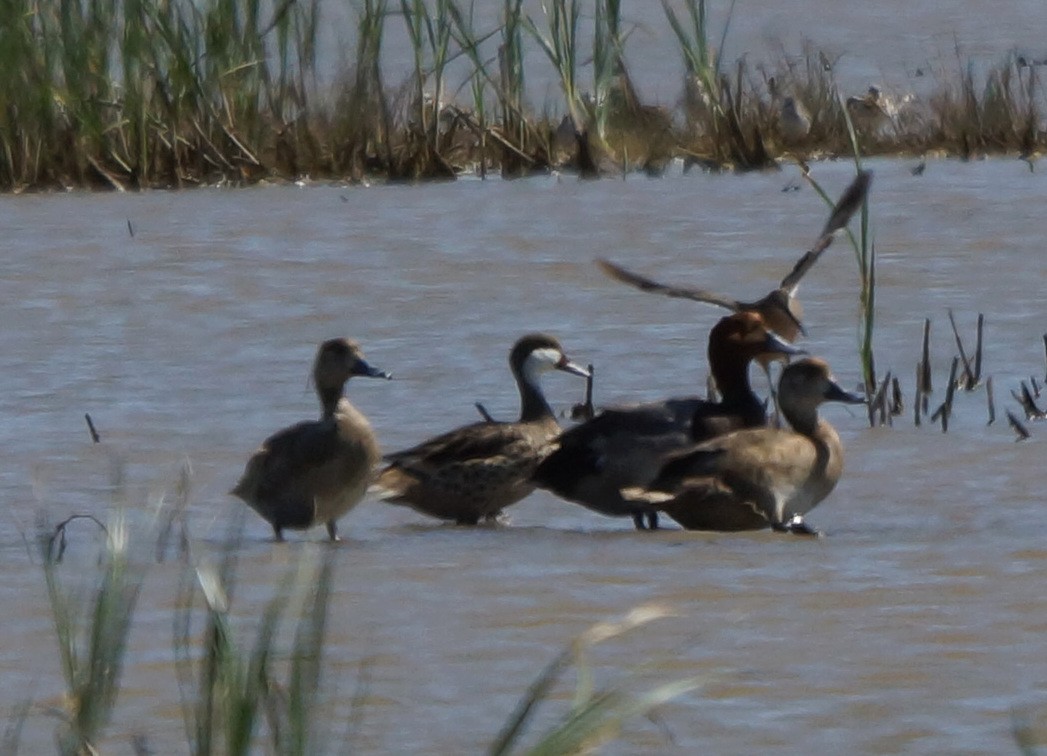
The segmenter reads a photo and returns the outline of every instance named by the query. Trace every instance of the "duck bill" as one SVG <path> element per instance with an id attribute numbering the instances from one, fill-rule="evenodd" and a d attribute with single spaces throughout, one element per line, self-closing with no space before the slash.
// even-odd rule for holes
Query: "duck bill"
<path id="1" fill-rule="evenodd" d="M 566 356 L 562 356 L 556 366 L 556 369 L 576 375 L 585 378 L 589 378 L 590 374 L 589 370 L 569 360 Z"/>
<path id="2" fill-rule="evenodd" d="M 765 352 L 771 354 L 778 354 L 790 356 L 795 356 L 808 354 L 806 350 L 795 346 L 786 341 L 780 336 L 772 331 L 768 331 L 764 344 Z"/>
<path id="3" fill-rule="evenodd" d="M 392 375 L 389 373 L 371 365 L 365 361 L 359 360 L 356 365 L 353 374 L 357 376 L 374 378 L 391 379 Z"/>
<path id="4" fill-rule="evenodd" d="M 830 384 L 824 396 L 826 401 L 834 401 L 849 404 L 863 404 L 867 403 L 867 398 L 865 395 L 846 391 L 833 380 Z"/>

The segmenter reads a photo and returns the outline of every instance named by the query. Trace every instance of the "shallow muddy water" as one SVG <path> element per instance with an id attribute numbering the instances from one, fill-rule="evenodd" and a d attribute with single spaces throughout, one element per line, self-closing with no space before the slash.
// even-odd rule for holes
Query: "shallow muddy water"
<path id="1" fill-rule="evenodd" d="M 705 687 L 627 725 L 613 753 L 1000 753 L 1012 750 L 1012 714 L 1047 710 L 1047 517 L 1042 486 L 1045 429 L 1018 445 L 1002 416 L 1021 378 L 1044 375 L 1043 223 L 1047 178 L 1016 159 L 975 163 L 931 162 L 918 178 L 904 161 L 873 162 L 872 219 L 879 259 L 876 354 L 879 371 L 896 370 L 910 399 L 923 319 L 931 317 L 936 404 L 941 401 L 954 348 L 946 317 L 952 307 L 970 349 L 978 312 L 986 314 L 985 373 L 994 377 L 999 420 L 987 428 L 985 389 L 959 395 L 950 433 L 900 417 L 895 427 L 870 430 L 862 413 L 826 408 L 848 448 L 845 474 L 835 493 L 808 518 L 826 538 L 632 531 L 630 521 L 606 519 L 540 492 L 514 507 L 507 527 L 466 529 L 432 523 L 409 511 L 368 500 L 343 521 L 327 652 L 334 708 L 342 713 L 365 663 L 370 677 L 354 744 L 358 752 L 471 753 L 488 745 L 540 667 L 589 624 L 653 600 L 679 614 L 602 648 L 592 658 L 601 682 L 612 682 L 642 664 L 647 682 L 703 674 Z M 321 186 L 129 194 L 1 197 L 6 265 L 0 286 L 0 390 L 2 623 L 0 713 L 26 697 L 35 701 L 23 734 L 23 752 L 50 751 L 62 686 L 42 574 L 26 543 L 41 512 L 56 520 L 75 512 L 106 516 L 114 499 L 126 501 L 143 564 L 148 564 L 150 501 L 174 483 L 185 459 L 192 465 L 191 530 L 202 552 L 215 551 L 239 505 L 226 495 L 251 450 L 272 430 L 317 413 L 307 376 L 316 343 L 337 334 L 359 338 L 370 361 L 394 373 L 394 382 L 353 381 L 349 396 L 369 416 L 387 450 L 475 419 L 474 400 L 502 418 L 517 410 L 505 354 L 524 330 L 553 331 L 576 361 L 595 363 L 597 403 L 660 398 L 705 387 L 705 336 L 720 314 L 714 308 L 643 294 L 603 278 L 591 261 L 603 255 L 665 280 L 703 284 L 747 299 L 765 293 L 813 240 L 827 209 L 809 188 L 783 193 L 797 178 L 793 169 L 750 176 L 681 175 L 581 183 L 569 177 L 370 189 Z M 143 734 L 157 753 L 185 751 L 171 643 L 171 614 L 181 565 L 151 564 L 137 614 L 122 695 L 103 750 L 130 753 L 130 735 Z M 857 274 L 853 250 L 837 241 L 801 286 L 811 351 L 827 359 L 845 386 L 857 383 Z M 234 609 L 249 624 L 303 548 L 323 540 L 322 528 L 274 545 L 263 521 L 248 518 Z M 71 527 L 65 577 L 93 569 L 97 534 L 81 522 Z M 581 380 L 557 373 L 544 381 L 554 406 L 566 408 L 582 396 Z M 850 181 L 854 168 L 842 162 L 815 166 L 816 175 L 834 196 Z M 104 443 L 92 445 L 82 416 L 91 412 Z M 562 695 L 547 706 L 546 725 L 569 703 Z"/>

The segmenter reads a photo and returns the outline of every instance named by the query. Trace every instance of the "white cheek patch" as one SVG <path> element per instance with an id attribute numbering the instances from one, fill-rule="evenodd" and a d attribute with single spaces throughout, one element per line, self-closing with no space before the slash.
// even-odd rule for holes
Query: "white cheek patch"
<path id="1" fill-rule="evenodd" d="M 523 366 L 523 372 L 526 380 L 532 385 L 536 385 L 540 375 L 556 368 L 562 358 L 562 353 L 554 348 L 541 348 L 531 352 L 525 360 Z"/>

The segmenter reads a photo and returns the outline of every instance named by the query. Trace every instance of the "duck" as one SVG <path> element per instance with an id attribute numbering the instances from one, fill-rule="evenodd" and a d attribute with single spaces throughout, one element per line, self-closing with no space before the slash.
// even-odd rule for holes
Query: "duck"
<path id="1" fill-rule="evenodd" d="M 859 131 L 866 133 L 874 133 L 891 119 L 885 107 L 886 103 L 879 88 L 871 85 L 863 96 L 851 96 L 846 99 L 845 106 L 852 121 Z"/>
<path id="2" fill-rule="evenodd" d="M 811 126 L 810 116 L 803 104 L 792 96 L 788 96 L 783 99 L 778 116 L 778 127 L 782 140 L 786 145 L 793 146 L 803 141 L 808 136 Z"/>
<path id="3" fill-rule="evenodd" d="M 466 425 L 437 436 L 411 448 L 389 454 L 384 458 L 389 464 L 379 472 L 375 484 L 381 498 L 389 503 L 406 505 L 425 515 L 463 525 L 475 525 L 481 520 L 496 521 L 505 508 L 523 499 L 535 490 L 532 474 L 561 428 L 542 391 L 539 380 L 544 373 L 556 370 L 587 378 L 589 371 L 569 360 L 556 337 L 541 333 L 532 333 L 517 339 L 509 354 L 509 365 L 519 391 L 521 406 L 519 420 L 515 422 L 482 421 Z"/>
<path id="4" fill-rule="evenodd" d="M 794 355 L 804 353 L 771 331 L 759 312 L 743 311 L 722 318 L 709 333 L 708 348 L 710 371 L 723 396 L 719 402 L 690 397 L 605 409 L 591 419 L 564 431 L 556 441 L 555 448 L 538 466 L 533 477 L 538 486 L 606 516 L 631 516 L 638 531 L 658 528 L 657 511 L 639 501 L 623 499 L 619 489 L 645 482 L 656 474 L 666 453 L 736 429 L 765 425 L 767 419 L 766 404 L 753 393 L 747 372 L 751 361 L 767 355 Z"/>
<path id="5" fill-rule="evenodd" d="M 609 277 L 645 291 L 719 306 L 734 312 L 746 311 L 758 313 L 768 327 L 791 344 L 801 335 L 805 335 L 805 328 L 802 322 L 803 308 L 796 294 L 801 280 L 833 242 L 837 232 L 845 227 L 853 215 L 864 203 L 871 185 L 872 173 L 864 170 L 860 172 L 840 197 L 814 246 L 803 255 L 778 285 L 762 298 L 752 301 L 743 301 L 720 295 L 705 289 L 667 285 L 630 271 L 606 259 L 598 259 L 597 264 Z M 759 361 L 766 373 L 770 363 L 778 359 L 773 356 L 760 357 Z"/>
<path id="6" fill-rule="evenodd" d="M 241 478 L 231 492 L 254 510 L 272 526 L 276 542 L 282 542 L 284 529 L 306 530 L 323 522 L 331 541 L 338 541 L 337 521 L 357 505 L 364 496 L 380 458 L 379 444 L 368 420 L 344 395 L 345 385 L 354 376 L 389 379 L 390 375 L 366 362 L 358 342 L 345 338 L 333 338 L 319 345 L 311 375 L 322 408 L 320 420 L 302 422 L 283 429 L 270 436 L 249 459 Z"/>
<path id="7" fill-rule="evenodd" d="M 756 428 L 736 431 L 687 449 L 670 452 L 657 475 L 646 484 L 623 489 L 623 498 L 657 508 L 688 530 L 739 531 L 766 529 L 810 535 L 819 534 L 804 521 L 804 516 L 831 493 L 843 473 L 844 449 L 835 428 L 818 414 L 818 408 L 823 402 L 866 403 L 866 396 L 845 391 L 833 377 L 828 364 L 820 358 L 807 358 L 793 362 L 783 369 L 778 391 L 781 410 L 792 429 Z"/>

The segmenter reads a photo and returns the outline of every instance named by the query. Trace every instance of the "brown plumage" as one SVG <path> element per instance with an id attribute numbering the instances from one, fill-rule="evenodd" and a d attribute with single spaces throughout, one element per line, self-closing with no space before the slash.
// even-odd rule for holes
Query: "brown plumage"
<path id="1" fill-rule="evenodd" d="M 483 421 L 458 428 L 409 449 L 387 455 L 390 465 L 379 474 L 375 485 L 383 491 L 382 498 L 394 503 L 406 504 L 427 515 L 461 524 L 475 524 L 482 518 L 493 519 L 506 507 L 526 497 L 536 488 L 530 477 L 560 428 L 538 384 L 541 374 L 555 369 L 586 377 L 588 371 L 568 360 L 556 338 L 543 334 L 530 334 L 518 340 L 509 354 L 510 368 L 518 386 L 521 402 L 520 420 L 508 423 Z"/>
<path id="2" fill-rule="evenodd" d="M 561 433 L 554 451 L 538 466 L 534 477 L 539 486 L 606 516 L 632 516 L 637 529 L 657 528 L 656 511 L 640 502 L 623 499 L 620 489 L 645 483 L 656 475 L 666 453 L 736 429 L 765 425 L 766 405 L 751 390 L 748 373 L 750 362 L 761 357 L 801 353 L 770 331 L 758 313 L 742 311 L 722 318 L 709 334 L 708 357 L 711 372 L 722 393 L 722 401 L 716 402 L 689 397 L 602 410 L 596 417 Z"/>
<path id="3" fill-rule="evenodd" d="M 269 437 L 248 461 L 243 475 L 231 493 L 242 499 L 271 524 L 277 541 L 283 541 L 283 528 L 306 529 L 323 522 L 331 539 L 338 540 L 336 521 L 359 502 L 366 491 L 380 456 L 378 444 L 368 420 L 343 395 L 345 384 L 353 376 L 390 378 L 387 374 L 369 365 L 355 342 L 340 338 L 326 341 L 319 347 L 313 368 L 313 378 L 322 409 L 320 420 L 302 422 L 282 430 Z"/>
<path id="4" fill-rule="evenodd" d="M 828 365 L 820 359 L 809 358 L 795 362 L 784 369 L 779 383 L 779 399 L 782 411 L 793 430 L 766 428 L 741 430 L 669 455 L 656 478 L 645 486 L 624 489 L 625 498 L 656 507 L 688 529 L 728 531 L 753 530 L 767 528 L 807 534 L 814 534 L 802 518 L 834 489 L 843 469 L 843 448 L 835 429 L 818 415 L 818 406 L 825 401 L 864 403 L 865 397 L 844 391 L 832 378 Z"/>
<path id="5" fill-rule="evenodd" d="M 814 246 L 801 257 L 780 284 L 761 299 L 750 302 L 736 300 L 704 289 L 666 285 L 629 271 L 607 260 L 597 261 L 606 274 L 615 279 L 645 291 L 716 305 L 735 312 L 748 311 L 759 313 L 768 327 L 787 341 L 792 342 L 803 332 L 802 319 L 802 307 L 796 295 L 800 281 L 834 240 L 836 232 L 844 227 L 866 198 L 872 177 L 870 171 L 861 171 L 839 200 Z M 765 368 L 767 363 L 760 361 Z"/>

